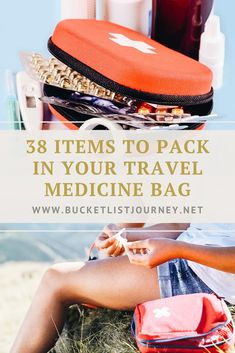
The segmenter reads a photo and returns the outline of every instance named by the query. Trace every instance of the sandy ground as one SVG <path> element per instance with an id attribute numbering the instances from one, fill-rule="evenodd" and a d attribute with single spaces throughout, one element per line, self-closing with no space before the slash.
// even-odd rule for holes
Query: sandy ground
<path id="1" fill-rule="evenodd" d="M 26 313 L 41 277 L 48 265 L 44 263 L 7 263 L 0 266 L 0 353 L 8 353 L 11 345 L 22 321 Z"/>

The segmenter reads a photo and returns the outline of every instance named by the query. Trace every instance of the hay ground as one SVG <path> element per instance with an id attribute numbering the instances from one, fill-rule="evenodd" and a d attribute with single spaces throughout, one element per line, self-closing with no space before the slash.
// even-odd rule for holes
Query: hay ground
<path id="1" fill-rule="evenodd" d="M 130 323 L 132 318 L 133 312 L 124 312 L 101 309 L 96 310 L 77 306 L 73 306 L 70 310 L 65 328 L 55 348 L 50 353 L 131 353 L 138 353 L 135 343 L 130 333 Z"/>

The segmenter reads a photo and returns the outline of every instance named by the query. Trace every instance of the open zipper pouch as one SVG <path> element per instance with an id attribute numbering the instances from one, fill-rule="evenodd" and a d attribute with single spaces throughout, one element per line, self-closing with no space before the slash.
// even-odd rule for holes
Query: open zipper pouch
<path id="1" fill-rule="evenodd" d="M 206 294 L 193 294 L 191 295 L 184 295 L 147 302 L 137 305 L 132 323 L 132 333 L 136 340 L 138 347 L 142 353 L 171 352 L 191 353 L 192 352 L 218 352 L 218 349 L 225 351 L 234 345 L 234 329 L 231 316 L 225 302 L 214 295 Z"/>

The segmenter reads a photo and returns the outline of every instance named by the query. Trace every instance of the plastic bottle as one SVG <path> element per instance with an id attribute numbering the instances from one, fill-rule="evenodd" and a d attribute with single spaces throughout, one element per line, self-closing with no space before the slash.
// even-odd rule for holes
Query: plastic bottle
<path id="1" fill-rule="evenodd" d="M 61 0 L 61 19 L 91 19 L 96 17 L 96 0 Z"/>
<path id="2" fill-rule="evenodd" d="M 202 35 L 201 40 L 199 59 L 200 62 L 206 65 L 212 70 L 213 74 L 213 88 L 218 89 L 222 86 L 223 82 L 223 75 L 225 56 L 225 36 L 221 31 L 220 24 L 220 20 L 219 16 L 211 15 L 205 25 L 205 31 Z"/>
<path id="3" fill-rule="evenodd" d="M 103 13 L 103 19 L 115 23 L 119 24 L 137 31 L 147 36 L 151 36 L 152 12 L 152 0 L 103 0 L 103 7 L 102 5 Z"/>

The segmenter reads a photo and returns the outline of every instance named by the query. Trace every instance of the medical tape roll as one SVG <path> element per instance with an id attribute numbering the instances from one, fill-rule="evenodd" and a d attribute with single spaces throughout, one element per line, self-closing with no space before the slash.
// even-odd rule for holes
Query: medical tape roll
<path id="1" fill-rule="evenodd" d="M 118 124 L 109 120 L 110 119 L 102 118 L 93 118 L 88 120 L 82 125 L 81 126 L 79 130 L 82 131 L 87 130 L 85 131 L 93 130 L 99 126 L 101 126 L 111 131 L 123 131 L 122 127 Z"/>

